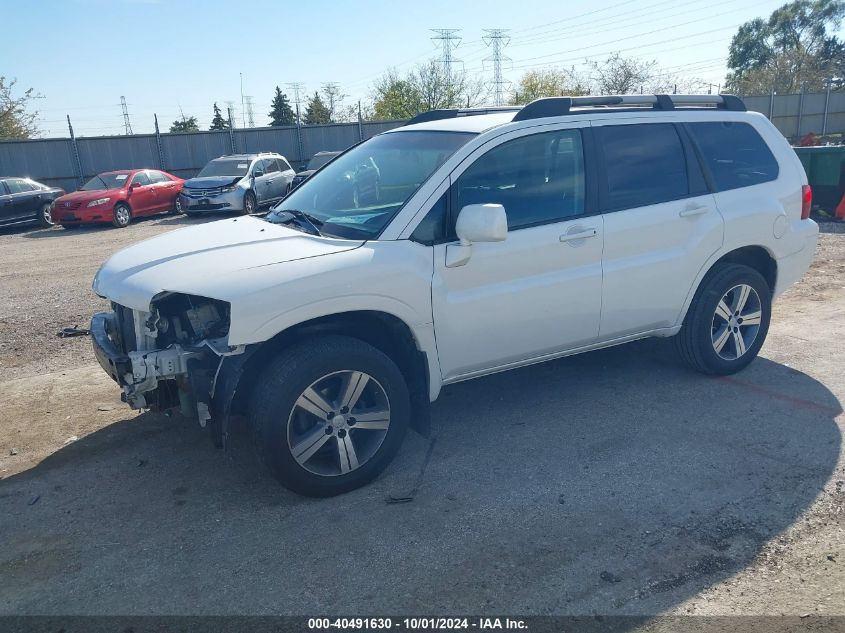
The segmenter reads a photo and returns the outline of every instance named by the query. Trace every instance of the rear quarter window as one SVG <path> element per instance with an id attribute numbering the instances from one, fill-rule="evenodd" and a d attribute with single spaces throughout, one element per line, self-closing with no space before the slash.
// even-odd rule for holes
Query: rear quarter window
<path id="1" fill-rule="evenodd" d="M 701 151 L 703 160 L 710 172 L 718 191 L 730 190 L 773 181 L 778 177 L 779 169 L 778 163 L 765 142 L 756 130 L 749 123 L 735 122 L 698 122 L 687 124 L 689 131 Z"/>

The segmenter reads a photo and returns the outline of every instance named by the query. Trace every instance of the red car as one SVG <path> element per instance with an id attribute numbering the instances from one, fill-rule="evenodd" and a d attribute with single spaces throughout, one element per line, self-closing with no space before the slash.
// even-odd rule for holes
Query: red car
<path id="1" fill-rule="evenodd" d="M 62 196 L 55 200 L 52 210 L 52 221 L 65 227 L 89 223 L 101 223 L 110 222 L 115 226 L 121 228 L 128 226 L 132 218 L 167 212 L 182 213 L 178 198 L 183 186 L 183 180 L 163 171 L 146 169 L 107 172 L 97 175 L 83 185 L 78 191 Z"/>

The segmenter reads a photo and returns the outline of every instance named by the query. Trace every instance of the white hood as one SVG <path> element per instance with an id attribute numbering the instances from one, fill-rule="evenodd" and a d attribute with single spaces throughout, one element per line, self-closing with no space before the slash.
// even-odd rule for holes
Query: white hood
<path id="1" fill-rule="evenodd" d="M 141 242 L 118 252 L 108 259 L 95 276 L 93 288 L 98 295 L 133 309 L 148 310 L 152 298 L 163 291 L 180 292 L 229 301 L 228 294 L 237 292 L 237 275 L 244 270 L 351 250 L 362 245 L 362 241 L 344 240 L 314 236 L 252 217 L 241 217 L 218 221 L 174 231 Z"/>

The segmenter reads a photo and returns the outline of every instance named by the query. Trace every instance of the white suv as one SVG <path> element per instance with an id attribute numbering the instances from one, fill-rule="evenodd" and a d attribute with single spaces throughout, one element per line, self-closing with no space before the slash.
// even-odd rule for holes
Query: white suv
<path id="1" fill-rule="evenodd" d="M 813 258 L 818 229 L 809 216 L 811 193 L 799 159 L 775 127 L 732 96 L 665 96 L 545 98 L 520 109 L 435 111 L 349 149 L 295 190 L 265 216 L 228 219 L 165 234 L 118 252 L 103 265 L 94 280 L 94 292 L 111 300 L 115 311 L 92 317 L 94 348 L 102 367 L 122 386 L 123 399 L 135 408 L 181 407 L 209 428 L 217 445 L 224 445 L 231 411 L 246 412 L 267 466 L 284 485 L 302 494 L 324 496 L 351 490 L 373 479 L 393 458 L 409 425 L 426 434 L 430 405 L 444 385 L 537 362 L 653 336 L 674 338 L 679 356 L 694 369 L 710 374 L 729 374 L 744 368 L 757 354 L 768 332 L 772 299 L 803 275 Z M 381 176 L 377 196 L 354 196 L 349 174 L 376 165 Z"/>

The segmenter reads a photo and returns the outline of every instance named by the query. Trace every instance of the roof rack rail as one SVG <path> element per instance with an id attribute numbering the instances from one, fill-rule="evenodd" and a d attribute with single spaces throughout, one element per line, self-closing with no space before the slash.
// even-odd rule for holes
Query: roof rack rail
<path id="1" fill-rule="evenodd" d="M 439 109 L 433 110 L 420 113 L 409 120 L 405 125 L 409 125 L 419 123 L 452 118 L 489 114 L 501 112 L 517 112 L 521 110 L 521 106 L 496 106 L 492 107 Z"/>
<path id="2" fill-rule="evenodd" d="M 576 107 L 588 107 L 627 106 L 641 107 L 650 106 L 655 110 L 674 110 L 677 106 L 686 107 L 715 106 L 715 108 L 732 111 L 747 111 L 743 101 L 734 95 L 722 94 L 718 95 L 623 95 L 568 97 L 551 97 L 538 99 L 523 107 L 515 116 L 513 121 L 517 121 L 574 114 L 571 110 Z"/>

